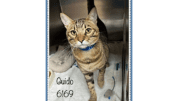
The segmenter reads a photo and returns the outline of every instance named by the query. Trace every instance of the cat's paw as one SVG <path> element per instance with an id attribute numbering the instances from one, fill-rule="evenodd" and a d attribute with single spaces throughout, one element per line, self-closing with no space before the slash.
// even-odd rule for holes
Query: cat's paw
<path id="1" fill-rule="evenodd" d="M 89 101 L 97 101 L 97 98 L 90 98 Z"/>
<path id="2" fill-rule="evenodd" d="M 98 77 L 98 86 L 101 88 L 103 88 L 104 84 L 104 77 Z"/>
<path id="3" fill-rule="evenodd" d="M 103 67 L 103 68 L 99 70 L 98 79 L 98 86 L 101 88 L 103 88 L 104 84 L 104 80 L 105 68 L 107 67 Z"/>
<path id="4" fill-rule="evenodd" d="M 89 100 L 90 101 L 97 101 L 97 96 L 95 95 L 96 96 L 91 96 Z"/>
<path id="5" fill-rule="evenodd" d="M 88 101 L 98 101 L 95 99 L 91 99 Z"/>
<path id="6" fill-rule="evenodd" d="M 91 96 L 89 100 L 90 101 L 97 101 L 97 96 L 95 90 L 91 90 L 90 93 L 91 91 Z"/>

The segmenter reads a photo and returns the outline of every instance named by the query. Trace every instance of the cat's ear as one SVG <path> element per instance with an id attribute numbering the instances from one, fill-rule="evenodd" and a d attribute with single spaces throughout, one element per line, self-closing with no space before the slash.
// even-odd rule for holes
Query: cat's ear
<path id="1" fill-rule="evenodd" d="M 97 18 L 98 14 L 97 16 L 97 11 L 95 7 L 93 8 L 92 9 L 89 14 L 87 18 L 88 19 L 92 21 L 96 24 L 97 24 Z"/>
<path id="2" fill-rule="evenodd" d="M 65 27 L 67 28 L 70 23 L 74 21 L 65 14 L 64 13 L 60 13 L 60 17 Z"/>

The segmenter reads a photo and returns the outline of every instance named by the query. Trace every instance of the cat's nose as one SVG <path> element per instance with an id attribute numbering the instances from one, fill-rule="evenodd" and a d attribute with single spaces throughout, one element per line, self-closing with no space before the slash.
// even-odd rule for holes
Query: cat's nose
<path id="1" fill-rule="evenodd" d="M 82 40 L 78 42 L 82 43 L 80 44 L 82 44 L 84 40 Z"/>

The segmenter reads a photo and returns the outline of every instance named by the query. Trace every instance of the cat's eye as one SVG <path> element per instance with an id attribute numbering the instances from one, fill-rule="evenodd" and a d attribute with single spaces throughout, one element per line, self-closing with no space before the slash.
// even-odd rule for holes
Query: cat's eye
<path id="1" fill-rule="evenodd" d="M 73 35 L 77 34 L 76 33 L 76 31 L 72 30 L 71 33 Z"/>
<path id="2" fill-rule="evenodd" d="M 86 32 L 90 33 L 92 29 L 91 28 L 87 28 L 86 31 Z"/>

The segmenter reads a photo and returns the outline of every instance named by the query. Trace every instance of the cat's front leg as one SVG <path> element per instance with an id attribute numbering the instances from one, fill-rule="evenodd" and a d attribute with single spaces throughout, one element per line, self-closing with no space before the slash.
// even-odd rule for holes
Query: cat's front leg
<path id="1" fill-rule="evenodd" d="M 97 96 L 95 91 L 94 84 L 93 73 L 84 73 L 85 78 L 90 92 L 91 96 L 89 100 L 90 101 L 97 101 Z"/>
<path id="2" fill-rule="evenodd" d="M 106 66 L 102 67 L 104 68 L 99 69 L 98 80 L 98 84 L 101 89 L 104 85 L 104 77 Z"/>

